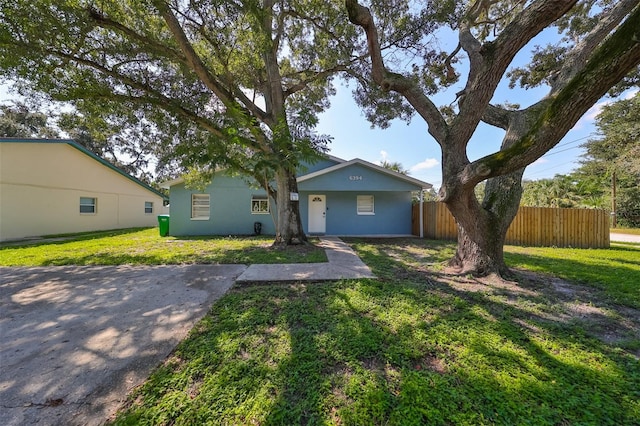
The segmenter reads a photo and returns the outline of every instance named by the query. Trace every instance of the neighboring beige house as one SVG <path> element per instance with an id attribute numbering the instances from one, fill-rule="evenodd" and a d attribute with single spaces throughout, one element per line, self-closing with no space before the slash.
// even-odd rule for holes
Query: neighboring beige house
<path id="1" fill-rule="evenodd" d="M 47 235 L 122 228 L 156 226 L 158 214 L 167 212 L 163 207 L 164 198 L 162 194 L 92 153 L 72 140 L 25 139 L 0 138 L 0 241 Z"/>

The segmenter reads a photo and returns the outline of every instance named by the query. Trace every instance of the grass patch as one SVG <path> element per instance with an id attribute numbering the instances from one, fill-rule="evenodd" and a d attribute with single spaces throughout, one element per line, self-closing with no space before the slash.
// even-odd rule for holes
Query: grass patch
<path id="1" fill-rule="evenodd" d="M 324 250 L 311 245 L 303 246 L 294 246 L 283 249 L 271 247 L 272 237 L 265 236 L 253 237 L 160 237 L 157 228 L 97 232 L 60 236 L 52 240 L 34 241 L 18 245 L 14 243 L 0 245 L 0 266 L 47 266 L 70 265 L 118 265 L 122 264 L 141 265 L 213 263 L 240 264 L 267 263 L 304 263 L 327 262 Z"/>
<path id="2" fill-rule="evenodd" d="M 615 233 L 625 234 L 636 235 L 640 235 L 640 228 L 612 228 L 611 227 L 610 232 Z"/>
<path id="3" fill-rule="evenodd" d="M 509 266 L 522 268 L 551 275 L 597 288 L 607 293 L 607 297 L 611 298 L 616 303 L 640 309 L 640 246 L 634 245 L 617 245 L 607 249 L 584 249 L 527 247 L 505 246 L 505 258 Z"/>
<path id="4" fill-rule="evenodd" d="M 440 275 L 438 265 L 453 249 L 453 244 L 412 239 L 384 240 L 351 239 L 350 243 L 380 279 L 344 281 L 320 284 L 280 284 L 236 287 L 220 300 L 149 380 L 132 394 L 126 407 L 112 423 L 119 425 L 148 424 L 274 424 L 395 425 L 449 424 L 508 425 L 589 424 L 634 425 L 640 418 L 640 339 L 636 322 L 630 325 L 616 308 L 616 292 L 599 291 L 600 302 L 594 303 L 580 293 L 565 297 L 543 282 L 524 281 L 518 286 L 507 287 L 460 277 L 454 279 Z M 575 309 L 578 305 L 598 312 L 593 317 Z M 595 326 L 609 325 L 616 338 Z"/>

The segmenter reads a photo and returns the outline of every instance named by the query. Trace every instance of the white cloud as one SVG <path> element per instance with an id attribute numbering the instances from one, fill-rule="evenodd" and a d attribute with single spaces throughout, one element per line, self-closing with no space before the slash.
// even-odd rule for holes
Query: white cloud
<path id="1" fill-rule="evenodd" d="M 595 119 L 602 110 L 603 107 L 611 103 L 611 100 L 604 100 L 592 106 L 580 119 L 575 125 L 572 130 L 580 130 L 593 123 Z"/>
<path id="2" fill-rule="evenodd" d="M 412 172 L 416 172 L 421 170 L 425 170 L 433 168 L 439 165 L 440 164 L 438 160 L 434 158 L 428 158 L 423 161 L 411 167 L 410 170 Z"/>
<path id="3" fill-rule="evenodd" d="M 542 158 L 540 158 L 532 163 L 531 163 L 529 167 L 534 166 L 536 166 L 544 164 L 549 163 L 549 160 L 546 159 L 541 157 Z"/>
<path id="4" fill-rule="evenodd" d="M 640 90 L 638 89 L 633 89 L 631 90 L 625 94 L 624 99 L 627 100 L 632 99 Z"/>
<path id="5" fill-rule="evenodd" d="M 592 123 L 605 106 L 615 102 L 615 100 L 607 99 L 596 104 L 592 106 L 576 124 L 573 130 L 582 129 L 586 124 Z M 638 89 L 633 89 L 624 93 L 621 97 L 623 99 L 630 99 L 634 97 L 638 91 Z"/>
<path id="6" fill-rule="evenodd" d="M 388 154 L 385 150 L 381 150 L 380 153 L 381 158 L 380 162 L 383 163 L 383 162 L 387 161 L 388 155 Z"/>

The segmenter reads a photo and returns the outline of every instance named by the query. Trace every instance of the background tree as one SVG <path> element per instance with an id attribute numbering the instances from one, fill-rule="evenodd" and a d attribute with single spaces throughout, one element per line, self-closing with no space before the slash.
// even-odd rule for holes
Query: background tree
<path id="1" fill-rule="evenodd" d="M 17 103 L 13 105 L 4 105 L 0 106 L 0 137 L 25 138 L 53 138 L 58 136 L 58 132 L 50 126 L 47 114 L 40 112 L 32 112 L 26 104 L 22 103 Z"/>
<path id="2" fill-rule="evenodd" d="M 380 166 L 387 169 L 406 175 L 410 174 L 409 173 L 409 170 L 404 168 L 402 164 L 399 162 L 391 162 L 387 160 L 383 160 L 380 162 Z"/>
<path id="3" fill-rule="evenodd" d="M 71 138 L 90 151 L 103 158 L 124 171 L 150 184 L 152 183 L 152 177 L 148 170 L 151 159 L 151 153 L 148 148 L 149 140 L 146 147 L 142 143 L 141 135 L 131 131 L 133 127 L 128 125 L 124 129 L 102 122 L 100 127 L 95 123 L 89 124 L 85 118 L 73 113 L 65 113 L 55 114 L 49 111 L 45 112 L 36 111 L 38 106 L 18 102 L 0 106 L 0 137 L 29 138 Z M 126 132 L 125 138 L 121 134 L 122 130 Z M 114 143 L 113 138 L 119 139 Z"/>
<path id="4" fill-rule="evenodd" d="M 615 172 L 616 190 L 616 209 L 617 217 L 623 226 L 640 227 L 640 95 L 637 91 L 633 98 L 620 100 L 605 106 L 597 117 L 596 122 L 600 137 L 588 140 L 583 146 L 586 150 L 581 166 L 574 172 L 575 179 L 590 187 L 592 196 L 600 199 L 603 207 L 612 208 L 612 180 Z"/>
<path id="5" fill-rule="evenodd" d="M 526 206 L 541 207 L 564 208 L 574 208 L 585 207 L 582 203 L 582 195 L 578 186 L 578 182 L 574 180 L 572 175 L 556 175 L 554 178 L 523 182 L 523 193 L 521 199 L 521 205 Z"/>
<path id="6" fill-rule="evenodd" d="M 277 205 L 276 244 L 305 241 L 297 203 L 288 194 L 297 192 L 296 169 L 300 161 L 313 159 L 325 148 L 328 138 L 315 135 L 313 131 L 318 113 L 328 106 L 327 96 L 333 93 L 329 78 L 359 58 L 351 58 L 353 30 L 341 16 L 341 3 L 333 1 L 305 0 L 224 1 L 208 0 L 193 2 L 154 0 L 66 0 L 53 3 L 47 0 L 0 0 L 0 68 L 6 77 L 14 80 L 22 93 L 45 93 L 54 100 L 68 102 L 85 118 L 102 120 L 110 125 L 131 124 L 130 132 L 137 132 L 155 140 L 154 153 L 158 158 L 158 166 L 172 174 L 190 171 L 189 176 L 211 177 L 215 169 L 224 168 L 249 176 L 266 189 Z M 111 142 L 123 143 L 128 135 L 124 131 L 121 138 Z"/>
<path id="7" fill-rule="evenodd" d="M 394 102 L 400 106 L 395 117 L 414 110 L 427 122 L 429 133 L 441 147 L 443 180 L 439 196 L 455 217 L 458 227 L 458 247 L 450 265 L 461 273 L 472 272 L 479 274 L 508 273 L 503 256 L 504 237 L 519 205 L 523 169 L 557 144 L 591 106 L 638 67 L 640 60 L 640 7 L 636 0 L 621 0 L 611 4 L 606 1 L 544 0 L 523 2 L 478 0 L 472 1 L 416 3 L 402 10 L 423 23 L 421 36 L 427 43 L 448 27 L 458 32 L 458 45 L 449 52 L 440 51 L 435 43 L 431 49 L 423 47 L 407 69 L 390 70 L 380 48 L 386 37 L 389 21 L 384 19 L 384 13 L 397 7 L 396 1 L 371 2 L 371 8 L 364 7 L 355 0 L 345 0 L 349 20 L 363 29 L 370 57 L 370 78 L 363 76 L 358 80 L 364 85 L 371 81 Z M 549 93 L 529 107 L 519 109 L 491 104 L 492 97 L 518 53 L 542 31 L 553 26 L 565 35 L 560 45 L 549 46 L 548 50 L 557 54 L 557 60 L 538 66 L 538 56 L 534 55 L 528 71 L 541 71 L 527 85 L 547 84 Z M 505 130 L 499 151 L 471 162 L 466 151 L 470 139 L 481 121 Z M 456 61 L 466 65 L 466 81 L 454 104 L 439 110 L 429 96 L 457 81 Z M 383 123 L 394 115 L 391 108 L 382 109 L 371 98 L 357 97 L 374 123 Z M 475 185 L 487 179 L 484 199 L 480 203 L 474 193 Z"/>
<path id="8" fill-rule="evenodd" d="M 156 133 L 153 125 L 144 121 L 132 120 L 121 117 L 105 117 L 101 114 L 92 114 L 87 112 L 83 114 L 64 112 L 57 117 L 56 124 L 64 134 L 124 171 L 151 185 L 156 185 L 154 181 L 156 177 L 153 172 L 153 165 L 156 161 Z"/>

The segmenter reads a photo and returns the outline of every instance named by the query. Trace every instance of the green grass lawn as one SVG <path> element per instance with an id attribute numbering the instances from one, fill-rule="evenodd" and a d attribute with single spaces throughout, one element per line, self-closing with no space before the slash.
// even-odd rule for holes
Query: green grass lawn
<path id="1" fill-rule="evenodd" d="M 612 228 L 611 227 L 610 232 L 615 233 L 627 234 L 636 235 L 640 235 L 640 228 Z"/>
<path id="2" fill-rule="evenodd" d="M 620 268 L 633 283 L 640 283 L 640 248 L 593 251 L 507 248 L 509 264 L 561 276 L 581 284 L 559 291 L 544 280 L 524 280 L 518 285 L 477 281 L 469 277 L 442 277 L 439 264 L 453 252 L 453 244 L 421 240 L 353 240 L 349 242 L 380 279 L 343 281 L 330 283 L 236 286 L 213 306 L 210 312 L 145 383 L 131 395 L 127 408 L 115 419 L 114 424 L 185 425 L 205 424 L 322 425 L 446 425 L 636 425 L 640 423 L 640 325 L 638 321 L 638 288 L 610 286 L 621 279 L 608 276 Z"/>
<path id="3" fill-rule="evenodd" d="M 270 247 L 274 237 L 265 236 L 255 237 L 160 237 L 157 228 L 146 228 L 87 233 L 74 235 L 54 236 L 63 240 L 57 241 L 45 241 L 19 245 L 5 244 L 0 245 L 0 266 L 41 266 L 64 265 L 114 265 L 123 264 L 146 265 L 200 263 L 250 264 L 255 263 L 304 263 L 327 262 L 324 250 L 311 245 L 293 247 L 289 249 L 278 249 Z"/>
<path id="4" fill-rule="evenodd" d="M 620 244 L 609 249 L 536 248 L 530 247 L 525 248 L 512 246 L 505 247 L 505 259 L 510 266 L 523 268 L 533 271 L 553 275 L 571 281 L 588 285 L 606 292 L 608 297 L 617 303 L 640 309 L 640 246 Z"/>

